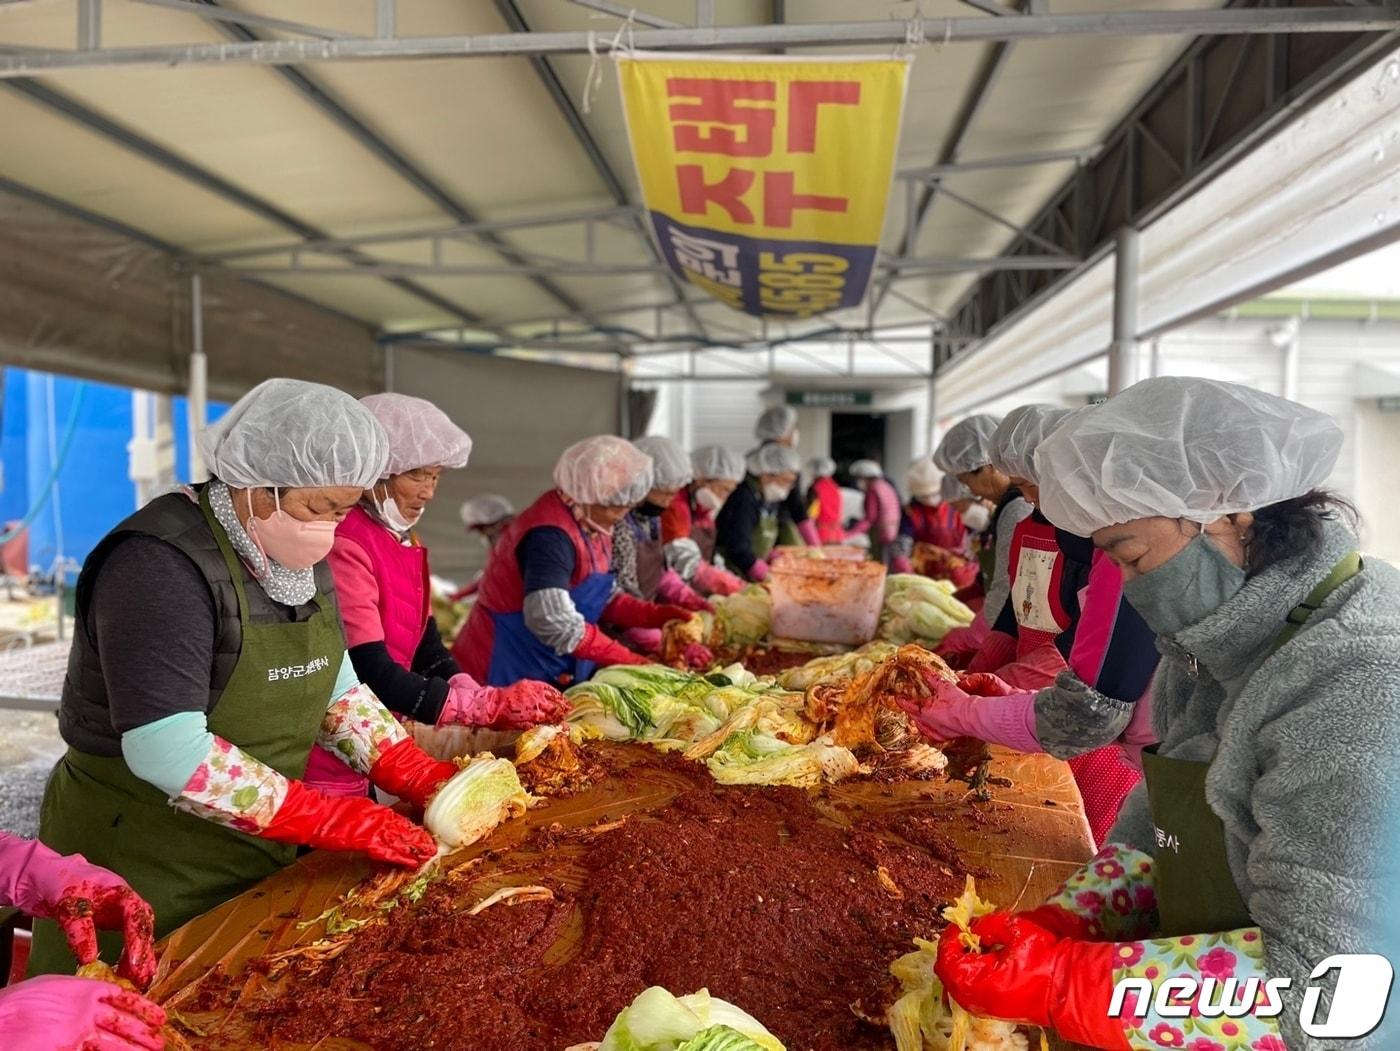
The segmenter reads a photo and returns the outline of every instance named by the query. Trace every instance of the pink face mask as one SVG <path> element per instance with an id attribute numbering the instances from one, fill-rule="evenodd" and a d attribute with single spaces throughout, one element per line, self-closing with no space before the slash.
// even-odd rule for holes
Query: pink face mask
<path id="1" fill-rule="evenodd" d="M 293 517 L 280 507 L 280 500 L 274 488 L 275 511 L 268 519 L 258 519 L 252 512 L 251 489 L 248 493 L 250 514 L 246 529 L 249 536 L 266 558 L 290 570 L 307 570 L 325 559 L 333 547 L 337 524 L 332 521 L 302 521 Z"/>

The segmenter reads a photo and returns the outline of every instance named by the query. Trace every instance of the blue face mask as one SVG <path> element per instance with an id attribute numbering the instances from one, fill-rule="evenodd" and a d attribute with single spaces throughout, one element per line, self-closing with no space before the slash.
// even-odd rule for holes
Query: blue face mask
<path id="1" fill-rule="evenodd" d="M 1123 584 L 1122 594 L 1156 634 L 1171 636 L 1205 619 L 1240 591 L 1246 580 L 1245 570 L 1231 562 L 1215 543 L 1202 533 L 1190 541 L 1186 547 L 1160 566 Z"/>

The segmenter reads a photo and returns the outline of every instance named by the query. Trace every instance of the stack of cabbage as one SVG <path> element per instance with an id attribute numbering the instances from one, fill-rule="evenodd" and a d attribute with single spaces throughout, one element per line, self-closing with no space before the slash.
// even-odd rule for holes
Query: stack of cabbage
<path id="1" fill-rule="evenodd" d="M 887 577 L 885 602 L 880 619 L 879 638 L 902 645 L 911 642 L 939 643 L 952 629 L 970 624 L 975 616 L 973 611 L 953 597 L 955 587 L 950 581 L 939 581 L 913 574 L 893 574 Z"/>
<path id="2" fill-rule="evenodd" d="M 567 1051 L 726 1051 L 785 1051 L 784 1046 L 761 1023 L 734 1005 L 713 997 L 705 990 L 677 998 L 661 987 L 653 986 L 642 993 L 618 1016 L 600 1044 L 577 1045 Z"/>
<path id="3" fill-rule="evenodd" d="M 600 671 L 589 681 L 573 687 L 566 693 L 574 707 L 568 723 L 574 740 L 642 741 L 660 749 L 682 751 L 688 759 L 705 761 L 716 781 L 727 784 L 781 784 L 809 787 L 840 780 L 859 772 L 860 765 L 851 750 L 833 745 L 829 737 L 817 737 L 817 727 L 804 717 L 804 695 L 779 688 L 771 679 L 759 680 L 736 664 L 710 676 L 699 676 L 658 665 L 609 667 Z"/>

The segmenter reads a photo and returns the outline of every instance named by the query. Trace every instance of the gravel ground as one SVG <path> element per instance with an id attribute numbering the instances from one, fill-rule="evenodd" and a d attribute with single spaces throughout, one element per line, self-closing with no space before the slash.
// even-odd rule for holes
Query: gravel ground
<path id="1" fill-rule="evenodd" d="M 39 808 L 48 774 L 65 749 L 58 732 L 56 717 L 52 713 L 0 710 L 0 830 L 30 837 L 37 835 Z"/>

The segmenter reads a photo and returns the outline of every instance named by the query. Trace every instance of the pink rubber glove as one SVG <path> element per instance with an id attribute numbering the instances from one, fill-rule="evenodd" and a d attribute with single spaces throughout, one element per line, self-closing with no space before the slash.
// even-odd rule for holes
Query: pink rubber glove
<path id="1" fill-rule="evenodd" d="M 981 697 L 970 695 L 951 683 L 942 682 L 935 685 L 935 697 L 922 705 L 910 698 L 900 698 L 899 703 L 923 734 L 936 741 L 946 741 L 958 737 L 971 737 L 1024 752 L 1038 752 L 1042 750 L 1035 732 L 1035 694 L 1028 692 L 996 697 Z"/>
<path id="2" fill-rule="evenodd" d="M 150 906 L 117 874 L 88 862 L 80 855 L 62 856 L 40 842 L 0 833 L 0 900 L 36 917 L 56 920 L 81 966 L 98 959 L 97 929 L 122 931 L 125 945 L 117 969 L 120 976 L 145 989 L 157 970 L 153 941 L 154 916 Z"/>
<path id="3" fill-rule="evenodd" d="M 815 524 L 809 519 L 797 524 L 797 531 L 806 545 L 816 547 L 821 545 L 821 539 Z"/>
<path id="4" fill-rule="evenodd" d="M 969 663 L 967 670 L 975 672 L 996 671 L 1016 659 L 1017 639 L 1003 632 L 992 630 L 986 636 L 976 654 Z"/>
<path id="5" fill-rule="evenodd" d="M 662 630 L 657 628 L 628 628 L 621 634 L 621 642 L 641 653 L 654 657 L 659 654 L 662 644 Z"/>
<path id="6" fill-rule="evenodd" d="M 449 679 L 449 694 L 438 721 L 438 726 L 455 725 L 488 727 L 507 730 L 523 730 L 538 724 L 557 722 L 571 711 L 569 703 L 557 689 L 547 683 L 531 680 L 523 680 L 507 687 L 482 686 L 464 672 Z"/>
<path id="7" fill-rule="evenodd" d="M 737 593 L 745 586 L 740 578 L 710 563 L 701 563 L 697 568 L 694 579 L 695 583 L 703 592 L 725 596 Z"/>
<path id="8" fill-rule="evenodd" d="M 656 597 L 659 602 L 675 605 L 691 611 L 713 612 L 713 606 L 697 592 L 686 584 L 675 570 L 667 570 L 662 576 L 659 582 Z"/>
<path id="9" fill-rule="evenodd" d="M 749 570 L 749 575 L 752 580 L 760 583 L 766 580 L 770 571 L 769 564 L 765 561 L 761 559 L 757 559 L 752 565 Z"/>
<path id="10" fill-rule="evenodd" d="M 976 672 L 959 675 L 958 684 L 967 694 L 983 697 L 1002 697 L 1023 692 L 993 673 Z"/>
<path id="11" fill-rule="evenodd" d="M 989 631 L 984 619 L 979 612 L 971 624 L 965 627 L 956 628 L 947 633 L 935 651 L 945 658 L 950 656 L 976 653 L 988 635 Z"/>
<path id="12" fill-rule="evenodd" d="M 897 556 L 892 559 L 890 567 L 893 573 L 906 574 L 913 572 L 913 566 L 911 561 L 908 557 L 902 556 Z"/>
<path id="13" fill-rule="evenodd" d="M 45 975 L 0 990 L 0 1046 L 9 1051 L 163 1051 L 167 1043 L 160 1031 L 167 1019 L 164 1011 L 146 998 L 107 982 L 69 976 Z"/>

